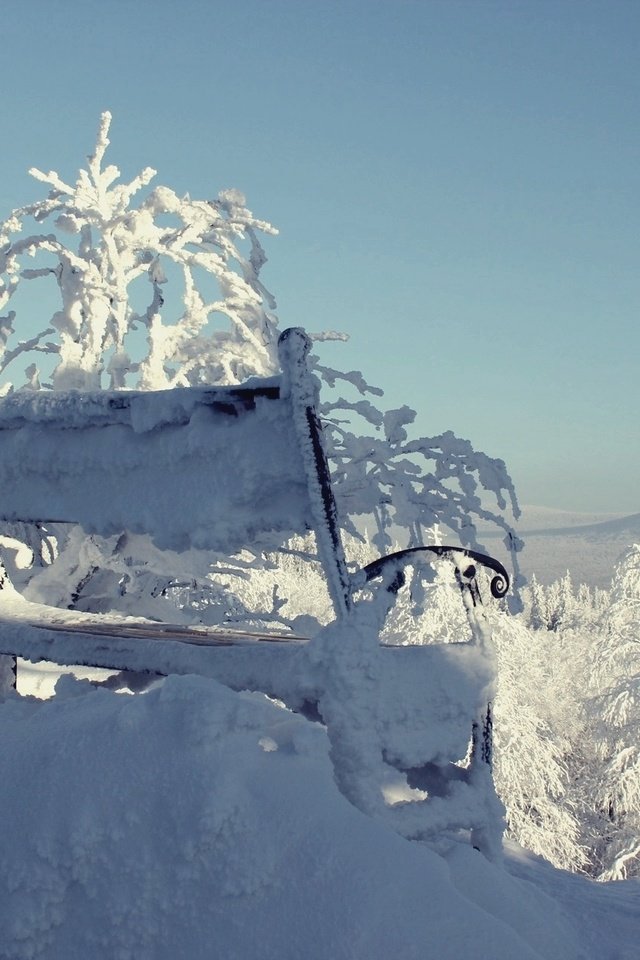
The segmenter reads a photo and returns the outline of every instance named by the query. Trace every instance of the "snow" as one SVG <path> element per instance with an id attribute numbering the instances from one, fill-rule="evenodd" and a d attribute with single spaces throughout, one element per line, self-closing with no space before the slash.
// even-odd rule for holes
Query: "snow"
<path id="1" fill-rule="evenodd" d="M 244 691 L 247 646 L 210 650 L 162 639 L 126 639 L 126 628 L 142 621 L 122 618 L 123 636 L 108 643 L 143 662 L 152 643 L 180 674 L 155 680 L 145 693 L 126 695 L 62 675 L 51 701 L 15 695 L 1 703 L 0 810 L 0 956 L 5 960 L 108 960 L 134 957 L 138 960 L 281 958 L 388 960 L 388 956 L 456 960 L 631 960 L 637 956 L 638 880 L 603 885 L 565 874 L 511 845 L 503 862 L 492 862 L 446 827 L 465 816 L 465 805 L 491 800 L 486 791 L 429 800 L 431 814 L 387 780 L 387 807 L 371 787 L 382 775 L 381 750 L 407 765 L 462 749 L 477 705 L 492 693 L 491 651 L 467 642 L 421 647 L 380 647 L 374 627 L 379 610 L 374 602 L 362 607 L 359 618 L 328 627 L 307 644 L 277 644 L 271 671 L 285 699 L 295 689 L 317 700 L 328 727 L 306 720 L 260 693 Z M 34 608 L 46 623 L 46 611 L 8 590 L 3 599 L 2 643 L 16 630 L 31 645 L 48 630 L 33 626 Z M 88 637 L 53 631 L 59 645 L 76 656 Z M 42 679 L 35 664 L 21 676 L 23 695 L 35 690 Z M 221 684 L 213 675 L 196 677 L 208 656 L 209 668 L 239 690 Z M 81 620 L 78 613 L 56 610 L 59 626 Z M 267 652 L 255 669 L 268 676 Z M 419 833 L 420 822 L 428 843 L 404 838 Z M 252 648 L 251 662 L 271 646 Z M 106 647 L 104 634 L 95 636 L 96 649 Z M 107 617 L 88 618 L 106 630 Z M 232 665 L 227 654 L 240 653 Z"/>
<path id="2" fill-rule="evenodd" d="M 258 396 L 253 409 L 246 409 L 232 391 L 193 388 L 135 395 L 123 392 L 88 394 L 43 392 L 17 393 L 0 400 L 0 479 L 4 518 L 77 521 L 88 531 L 108 536 L 125 530 L 148 533 L 159 548 L 181 550 L 190 546 L 233 552 L 256 540 L 257 530 L 300 531 L 312 526 L 306 480 L 287 402 Z M 223 472 L 216 466 L 222 458 L 226 467 Z"/>
<path id="3" fill-rule="evenodd" d="M 494 664 L 491 652 L 471 641 L 408 647 L 381 646 L 378 641 L 377 603 L 365 602 L 346 620 L 327 626 L 309 643 L 298 639 L 254 642 L 230 631 L 198 629 L 192 637 L 186 628 L 161 625 L 137 618 L 81 614 L 26 602 L 10 586 L 3 592 L 0 653 L 14 653 L 33 661 L 50 658 L 68 666 L 78 663 L 142 673 L 198 675 L 217 679 L 235 690 L 263 690 L 295 709 L 314 704 L 326 723 L 336 778 L 343 793 L 358 807 L 378 817 L 390 819 L 401 834 L 421 837 L 470 829 L 481 830 L 477 844 L 492 856 L 491 837 L 500 836 L 503 812 L 489 781 L 471 775 L 466 782 L 448 780 L 452 764 L 465 759 L 474 722 L 482 716 L 493 693 Z M 393 809 L 383 803 L 383 787 L 392 769 L 407 770 L 429 764 L 451 791 L 444 802 L 438 794 L 424 802 Z"/>
<path id="4" fill-rule="evenodd" d="M 154 681 L 146 693 L 123 695 L 63 675 L 52 701 L 13 697 L 0 704 L 4 748 L 0 752 L 0 809 L 4 828 L 0 847 L 0 956 L 9 960 L 74 960 L 208 958 L 340 958 L 437 957 L 443 960 L 630 960 L 637 957 L 638 881 L 599 885 L 565 874 L 510 846 L 504 862 L 491 862 L 450 830 L 454 822 L 501 815 L 491 804 L 491 794 L 454 783 L 448 799 L 430 798 L 425 808 L 388 778 L 393 769 L 381 762 L 382 753 L 402 766 L 443 760 L 464 750 L 475 709 L 494 693 L 491 649 L 465 641 L 412 648 L 378 646 L 376 625 L 380 601 L 361 604 L 358 616 L 328 627 L 307 644 L 223 646 L 213 651 L 163 638 L 168 629 L 149 624 L 158 640 L 126 636 L 141 619 L 121 618 L 122 637 L 100 614 L 87 618 L 102 631 L 92 638 L 64 631 L 65 625 L 88 621 L 86 616 L 27 603 L 8 586 L 3 592 L 2 644 L 20 640 L 36 652 L 53 640 L 71 659 L 106 648 L 105 633 L 115 634 L 108 646 L 131 657 L 123 666 L 141 669 L 152 649 L 174 676 Z M 327 727 L 306 720 L 263 695 L 241 690 L 268 677 L 282 699 L 316 698 Z M 31 664 L 20 692 L 34 691 L 44 678 Z M 56 631 L 45 626 L 50 616 L 58 617 Z"/>
<path id="5" fill-rule="evenodd" d="M 43 701 L 27 695 L 52 679 L 33 664 L 20 675 L 20 693 L 1 702 L 0 812 L 4 826 L 0 842 L 0 952 L 3 960 L 111 960 L 119 957 L 140 960 L 280 958 L 388 960 L 389 955 L 444 960 L 626 960 L 637 957 L 638 880 L 600 885 L 559 871 L 510 844 L 504 862 L 492 862 L 453 833 L 419 842 L 401 836 L 402 827 L 415 828 L 420 806 L 387 781 L 387 794 L 397 796 L 386 809 L 357 787 L 374 782 L 381 772 L 380 747 L 407 764 L 463 747 L 475 701 L 491 694 L 492 673 L 489 653 L 465 642 L 413 648 L 379 647 L 372 629 L 377 606 L 371 603 L 357 621 L 331 625 L 309 643 L 293 646 L 294 671 L 288 643 L 275 645 L 282 693 L 303 686 L 305 695 L 316 696 L 328 726 L 306 720 L 261 693 L 230 689 L 211 676 L 175 675 L 154 681 L 144 694 L 118 693 L 63 674 L 52 699 Z M 176 668 L 202 670 L 206 649 L 157 640 Z M 32 639 L 38 632 L 29 621 L 34 606 L 16 596 L 2 601 Z M 431 809 L 432 827 L 447 808 L 454 820 L 464 814 L 464 801 L 453 797 Z M 210 660 L 211 668 L 241 687 L 224 657 L 234 647 L 221 647 Z M 78 613 L 57 611 L 59 619 L 79 619 Z M 482 792 L 468 794 L 465 802 L 482 800 Z M 6 613 L 0 632 L 13 629 Z"/>
<path id="6" fill-rule="evenodd" d="M 209 678 L 171 677 L 142 695 L 127 696 L 92 688 L 85 682 L 63 677 L 53 700 L 11 699 L 0 707 L 4 746 L 0 755 L 3 829 L 0 859 L 0 922 L 3 958 L 174 960 L 178 957 L 283 958 L 388 960 L 389 955 L 446 960 L 521 960 L 595 957 L 581 939 L 577 922 L 555 894 L 563 879 L 530 866 L 526 880 L 489 862 L 472 848 L 454 845 L 443 858 L 423 844 L 405 841 L 376 818 L 365 816 L 346 801 L 334 783 L 325 728 L 292 714 L 258 694 L 235 694 Z M 598 960 L 627 956 L 610 945 L 597 954 Z"/>

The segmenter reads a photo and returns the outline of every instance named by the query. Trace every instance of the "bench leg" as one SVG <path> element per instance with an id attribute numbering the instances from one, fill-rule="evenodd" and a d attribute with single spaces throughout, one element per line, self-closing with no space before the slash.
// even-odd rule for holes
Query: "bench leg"
<path id="1" fill-rule="evenodd" d="M 16 689 L 17 685 L 17 657 L 13 656 L 0 656 L 0 699 Z"/>
<path id="2" fill-rule="evenodd" d="M 490 860 L 499 863 L 502 859 L 502 840 L 504 829 L 504 806 L 496 794 L 492 773 L 493 749 L 493 722 L 492 705 L 490 701 L 485 711 L 473 725 L 472 736 L 472 752 L 469 770 L 470 780 L 484 796 L 482 812 L 486 818 L 484 823 L 471 830 L 471 844 Z"/>
<path id="3" fill-rule="evenodd" d="M 0 656 L 0 698 L 4 697 L 11 691 L 15 691 L 17 687 L 17 657 L 8 655 Z M 0 557 L 0 592 L 3 588 L 13 590 L 13 589 L 4 565 Z"/>

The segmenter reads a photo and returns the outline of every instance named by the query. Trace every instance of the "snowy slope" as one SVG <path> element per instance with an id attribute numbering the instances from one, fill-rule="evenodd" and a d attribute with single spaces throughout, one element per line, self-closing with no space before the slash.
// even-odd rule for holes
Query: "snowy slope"
<path id="1" fill-rule="evenodd" d="M 64 677 L 57 698 L 51 701 L 13 700 L 0 705 L 4 744 L 0 757 L 2 832 L 0 860 L 0 955 L 5 960 L 112 960 L 116 957 L 140 960 L 276 960 L 386 960 L 390 957 L 453 960 L 620 960 L 637 956 L 632 913 L 637 883 L 599 886 L 553 871 L 526 855 L 509 853 L 507 870 L 489 863 L 469 846 L 455 846 L 446 860 L 420 844 L 408 842 L 348 804 L 334 785 L 325 731 L 256 695 L 232 693 L 211 680 L 174 676 L 142 696 L 119 695 Z M 600 910 L 608 925 L 597 938 L 585 918 Z"/>

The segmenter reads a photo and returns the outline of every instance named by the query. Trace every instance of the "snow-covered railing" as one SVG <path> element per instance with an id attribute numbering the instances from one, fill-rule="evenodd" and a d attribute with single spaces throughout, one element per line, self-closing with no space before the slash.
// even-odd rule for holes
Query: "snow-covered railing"
<path id="1" fill-rule="evenodd" d="M 346 796 L 365 813 L 390 818 L 403 836 L 425 838 L 469 831 L 473 842 L 491 856 L 497 855 L 502 824 L 490 774 L 493 665 L 490 637 L 482 616 L 477 567 L 492 570 L 492 595 L 503 596 L 510 582 L 502 565 L 482 554 L 455 547 L 415 548 L 379 560 L 352 576 L 347 569 L 317 407 L 317 383 L 305 365 L 310 342 L 302 330 L 292 328 L 280 336 L 281 376 L 233 387 L 177 389 L 152 393 L 129 392 L 16 393 L 0 401 L 0 518 L 10 521 L 72 522 L 103 536 L 126 531 L 146 534 L 162 549 L 182 550 L 194 547 L 231 553 L 254 543 L 258 533 L 269 532 L 282 539 L 313 529 L 337 619 L 311 640 L 270 635 L 260 637 L 123 621 L 29 604 L 17 595 L 7 578 L 0 586 L 0 654 L 111 668 L 137 674 L 199 673 L 215 677 L 235 689 L 258 689 L 327 724 L 337 781 Z M 472 636 L 465 642 L 408 649 L 380 646 L 379 632 L 403 579 L 403 567 L 420 556 L 453 560 L 469 618 Z M 390 770 L 403 781 L 407 796 L 396 804 L 384 798 Z M 372 598 L 357 595 L 378 582 Z"/>

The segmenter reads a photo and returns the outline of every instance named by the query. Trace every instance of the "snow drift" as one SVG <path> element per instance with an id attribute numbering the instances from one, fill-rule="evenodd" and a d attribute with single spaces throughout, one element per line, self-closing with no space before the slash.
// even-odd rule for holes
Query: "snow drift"
<path id="1" fill-rule="evenodd" d="M 3 733 L 0 765 L 3 836 L 0 869 L 0 954 L 4 960 L 110 960 L 133 957 L 137 960 L 303 958 L 307 960 L 386 960 L 392 955 L 443 960 L 528 960 L 535 957 L 562 960 L 581 956 L 573 929 L 551 900 L 526 881 L 514 879 L 469 847 L 453 846 L 448 862 L 421 844 L 408 842 L 374 819 L 364 816 L 347 802 L 334 784 L 325 731 L 256 694 L 235 694 L 210 679 L 173 676 L 143 695 L 129 696 L 92 688 L 88 683 L 63 676 L 53 701 L 13 698 L 0 706 Z"/>

